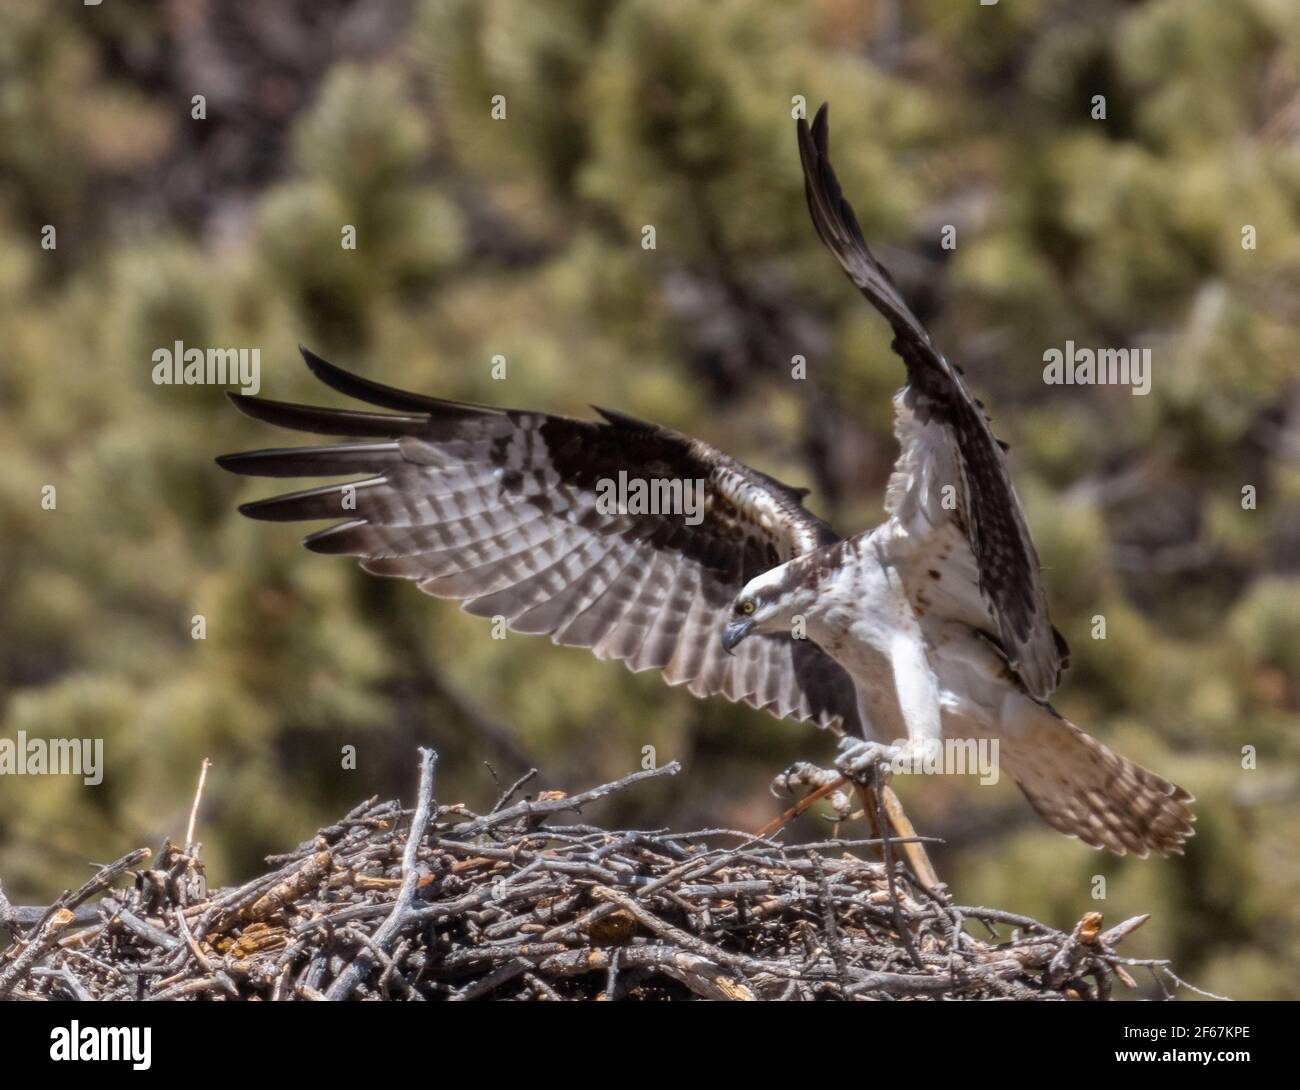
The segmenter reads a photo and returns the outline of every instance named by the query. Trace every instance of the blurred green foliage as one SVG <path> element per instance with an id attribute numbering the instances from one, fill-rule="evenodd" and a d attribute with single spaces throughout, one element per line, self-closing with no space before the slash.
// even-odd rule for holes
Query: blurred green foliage
<path id="1" fill-rule="evenodd" d="M 887 336 L 816 242 L 804 206 L 790 109 L 831 101 L 834 161 L 866 231 L 949 355 L 963 364 L 1005 438 L 1075 664 L 1056 703 L 1071 719 L 1197 793 L 1198 833 L 1185 859 L 1136 861 L 1097 855 L 1042 826 L 1013 789 L 944 781 L 899 785 L 918 828 L 950 839 L 936 861 L 962 902 L 990 902 L 1068 926 L 1085 911 L 1154 915 L 1128 952 L 1161 954 L 1202 987 L 1239 997 L 1300 997 L 1300 497 L 1297 323 L 1300 317 L 1300 8 L 1282 0 L 971 4 L 768 0 L 441 0 L 158 5 L 122 0 L 97 7 L 8 4 L 0 12 L 0 732 L 105 738 L 105 782 L 7 777 L 0 784 L 0 877 L 15 901 L 42 901 L 133 846 L 182 836 L 201 758 L 213 758 L 200 827 L 210 882 L 237 880 L 370 793 L 410 795 L 417 743 L 441 751 L 439 798 L 490 802 L 498 787 L 536 763 L 545 787 L 581 788 L 639 767 L 645 745 L 686 773 L 634 796 L 602 821 L 757 827 L 777 810 L 764 785 L 793 758 L 829 759 L 831 740 L 524 636 L 501 641 L 450 605 L 300 549 L 294 530 L 238 518 L 235 503 L 270 491 L 223 475 L 212 456 L 283 441 L 235 414 L 217 388 L 152 385 L 150 353 L 170 344 L 260 347 L 264 396 L 336 403 L 297 362 L 296 341 L 381 381 L 446 396 L 581 414 L 592 401 L 679 427 L 787 480 L 818 486 L 812 504 L 846 531 L 876 521 L 893 452 L 888 397 L 903 375 Z M 1043 385 L 1042 351 L 1065 343 L 1153 348 L 1153 392 Z M 790 380 L 792 355 L 808 357 L 808 381 Z M 342 746 L 358 747 L 358 770 L 341 769 Z M 495 355 L 508 359 L 507 381 L 490 378 Z"/>

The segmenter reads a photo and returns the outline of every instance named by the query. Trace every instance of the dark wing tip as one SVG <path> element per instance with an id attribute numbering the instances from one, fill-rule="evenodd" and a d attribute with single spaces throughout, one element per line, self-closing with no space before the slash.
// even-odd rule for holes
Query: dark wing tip
<path id="1" fill-rule="evenodd" d="M 302 544 L 307 550 L 320 555 L 361 555 L 359 550 L 354 551 L 353 534 L 357 529 L 369 525 L 365 519 L 354 519 L 312 533 L 303 539 Z"/>
<path id="2" fill-rule="evenodd" d="M 829 114 L 829 103 L 824 101 L 816 113 L 812 126 L 812 132 L 819 151 L 825 154 L 827 149 Z"/>
<path id="3" fill-rule="evenodd" d="M 839 187 L 829 163 L 829 103 L 823 103 L 816 113 L 810 127 L 806 120 L 801 118 L 798 123 L 798 140 L 806 175 L 810 175 L 809 181 L 816 179 L 817 184 L 824 186 L 838 198 Z"/>
<path id="4" fill-rule="evenodd" d="M 421 413 L 446 419 L 498 414 L 506 410 L 421 395 L 363 378 L 323 359 L 304 346 L 298 345 L 304 360 L 313 375 L 338 392 L 373 405 L 409 413 Z"/>
<path id="5" fill-rule="evenodd" d="M 298 343 L 298 350 L 308 368 L 317 377 L 328 384 L 333 385 L 330 379 L 335 376 L 352 377 L 349 373 L 323 359 L 301 343 Z"/>
<path id="6" fill-rule="evenodd" d="M 254 407 L 259 400 L 255 397 L 234 391 L 227 391 L 226 396 L 235 408 L 245 415 L 257 420 Z"/>
<path id="7" fill-rule="evenodd" d="M 313 352 L 304 345 L 299 342 L 298 349 L 305 364 L 314 377 L 332 388 L 349 396 L 360 397 L 357 384 L 364 384 L 365 380 L 327 361 Z"/>
<path id="8" fill-rule="evenodd" d="M 237 509 L 240 514 L 252 519 L 264 521 L 281 521 L 274 518 L 268 511 L 269 505 L 279 498 L 274 498 L 269 500 L 251 501 L 239 505 Z"/>
<path id="9" fill-rule="evenodd" d="M 612 425 L 619 426 L 639 431 L 654 432 L 663 430 L 660 426 L 616 410 L 604 408 L 593 404 L 589 406 L 607 422 Z"/>
<path id="10" fill-rule="evenodd" d="M 229 397 L 241 413 L 257 421 L 294 430 L 329 435 L 360 436 L 394 436 L 422 434 L 428 430 L 430 416 L 426 413 L 409 413 L 405 415 L 338 409 L 327 409 L 232 393 Z"/>
<path id="11" fill-rule="evenodd" d="M 823 102 L 818 109 L 811 124 L 813 133 L 825 134 L 828 123 L 829 102 Z M 800 116 L 797 120 L 797 127 L 801 130 L 807 129 L 810 125 L 805 116 Z M 822 141 L 824 145 L 824 134 Z"/>
<path id="12" fill-rule="evenodd" d="M 325 360 L 300 344 L 299 349 L 304 361 L 315 377 L 340 393 L 380 407 L 409 412 L 445 411 L 450 407 L 449 403 L 402 390 L 363 378 Z"/>

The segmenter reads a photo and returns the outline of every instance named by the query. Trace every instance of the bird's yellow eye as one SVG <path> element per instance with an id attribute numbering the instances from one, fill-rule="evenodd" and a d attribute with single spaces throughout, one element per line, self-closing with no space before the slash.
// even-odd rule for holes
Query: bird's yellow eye
<path id="1" fill-rule="evenodd" d="M 754 613 L 756 608 L 755 603 L 751 598 L 742 602 L 740 607 L 742 613 L 749 615 Z"/>

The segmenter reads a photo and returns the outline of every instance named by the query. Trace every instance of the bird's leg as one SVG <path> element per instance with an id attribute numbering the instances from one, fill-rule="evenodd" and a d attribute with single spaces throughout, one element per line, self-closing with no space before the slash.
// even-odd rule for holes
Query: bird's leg
<path id="1" fill-rule="evenodd" d="M 921 632 L 914 622 L 911 630 L 897 634 L 890 643 L 889 654 L 900 711 L 907 731 L 907 739 L 898 741 L 894 761 L 895 771 L 904 767 L 903 762 L 915 762 L 918 758 L 932 758 L 941 746 L 942 732 L 939 686 L 929 660 Z"/>
<path id="2" fill-rule="evenodd" d="M 941 744 L 941 723 L 938 685 L 928 660 L 920 630 L 914 623 L 898 633 L 884 645 L 890 662 L 899 711 L 908 736 L 888 743 L 845 736 L 841 741 L 835 767 L 857 783 L 866 780 L 869 787 L 873 777 L 883 785 L 894 772 L 920 770 L 925 760 L 933 758 Z M 860 712 L 865 715 L 866 700 L 860 699 Z"/>

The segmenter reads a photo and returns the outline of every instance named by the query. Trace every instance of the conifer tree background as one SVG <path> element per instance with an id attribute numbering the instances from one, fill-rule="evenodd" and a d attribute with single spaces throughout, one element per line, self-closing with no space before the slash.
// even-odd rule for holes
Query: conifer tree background
<path id="1" fill-rule="evenodd" d="M 849 2 L 842 0 L 295 0 L 273 4 L 105 0 L 101 5 L 5 4 L 0 17 L 0 734 L 104 737 L 107 772 L 98 788 L 60 777 L 0 778 L 0 878 L 14 901 L 41 902 L 132 846 L 182 836 L 201 758 L 213 758 L 200 834 L 213 884 L 239 880 L 362 797 L 405 793 L 417 743 L 440 750 L 439 798 L 490 804 L 498 788 L 535 764 L 543 787 L 587 786 L 639 767 L 647 745 L 686 773 L 628 800 L 627 824 L 756 828 L 779 809 L 766 782 L 794 759 L 830 760 L 832 738 L 680 691 L 537 638 L 491 639 L 488 625 L 398 583 L 301 550 L 295 528 L 248 522 L 234 507 L 270 491 L 217 470 L 214 455 L 283 441 L 233 412 L 219 388 L 153 385 L 151 353 L 170 344 L 260 347 L 262 396 L 336 404 L 298 362 L 296 342 L 380 381 L 441 396 L 584 415 L 592 401 L 677 427 L 784 479 L 813 487 L 812 507 L 845 531 L 874 523 L 894 454 L 889 397 L 904 378 L 887 333 L 820 248 L 807 219 L 791 118 L 794 96 L 831 103 L 836 164 L 866 232 L 944 349 L 990 406 L 1044 563 L 1054 617 L 1075 654 L 1056 706 L 1074 721 L 1197 794 L 1198 833 L 1184 859 L 1140 861 L 1098 855 L 1042 826 L 1014 789 L 942 779 L 897 785 L 919 830 L 948 838 L 935 861 L 964 903 L 991 902 L 1064 926 L 1092 906 L 1112 920 L 1154 912 L 1128 952 L 1160 951 L 1201 987 L 1240 998 L 1300 997 L 1300 119 L 1300 12 L 1284 0 Z M 1043 384 L 1043 351 L 1066 344 L 1153 348 L 1152 391 Z M 807 358 L 807 380 L 791 380 L 792 356 Z"/>

